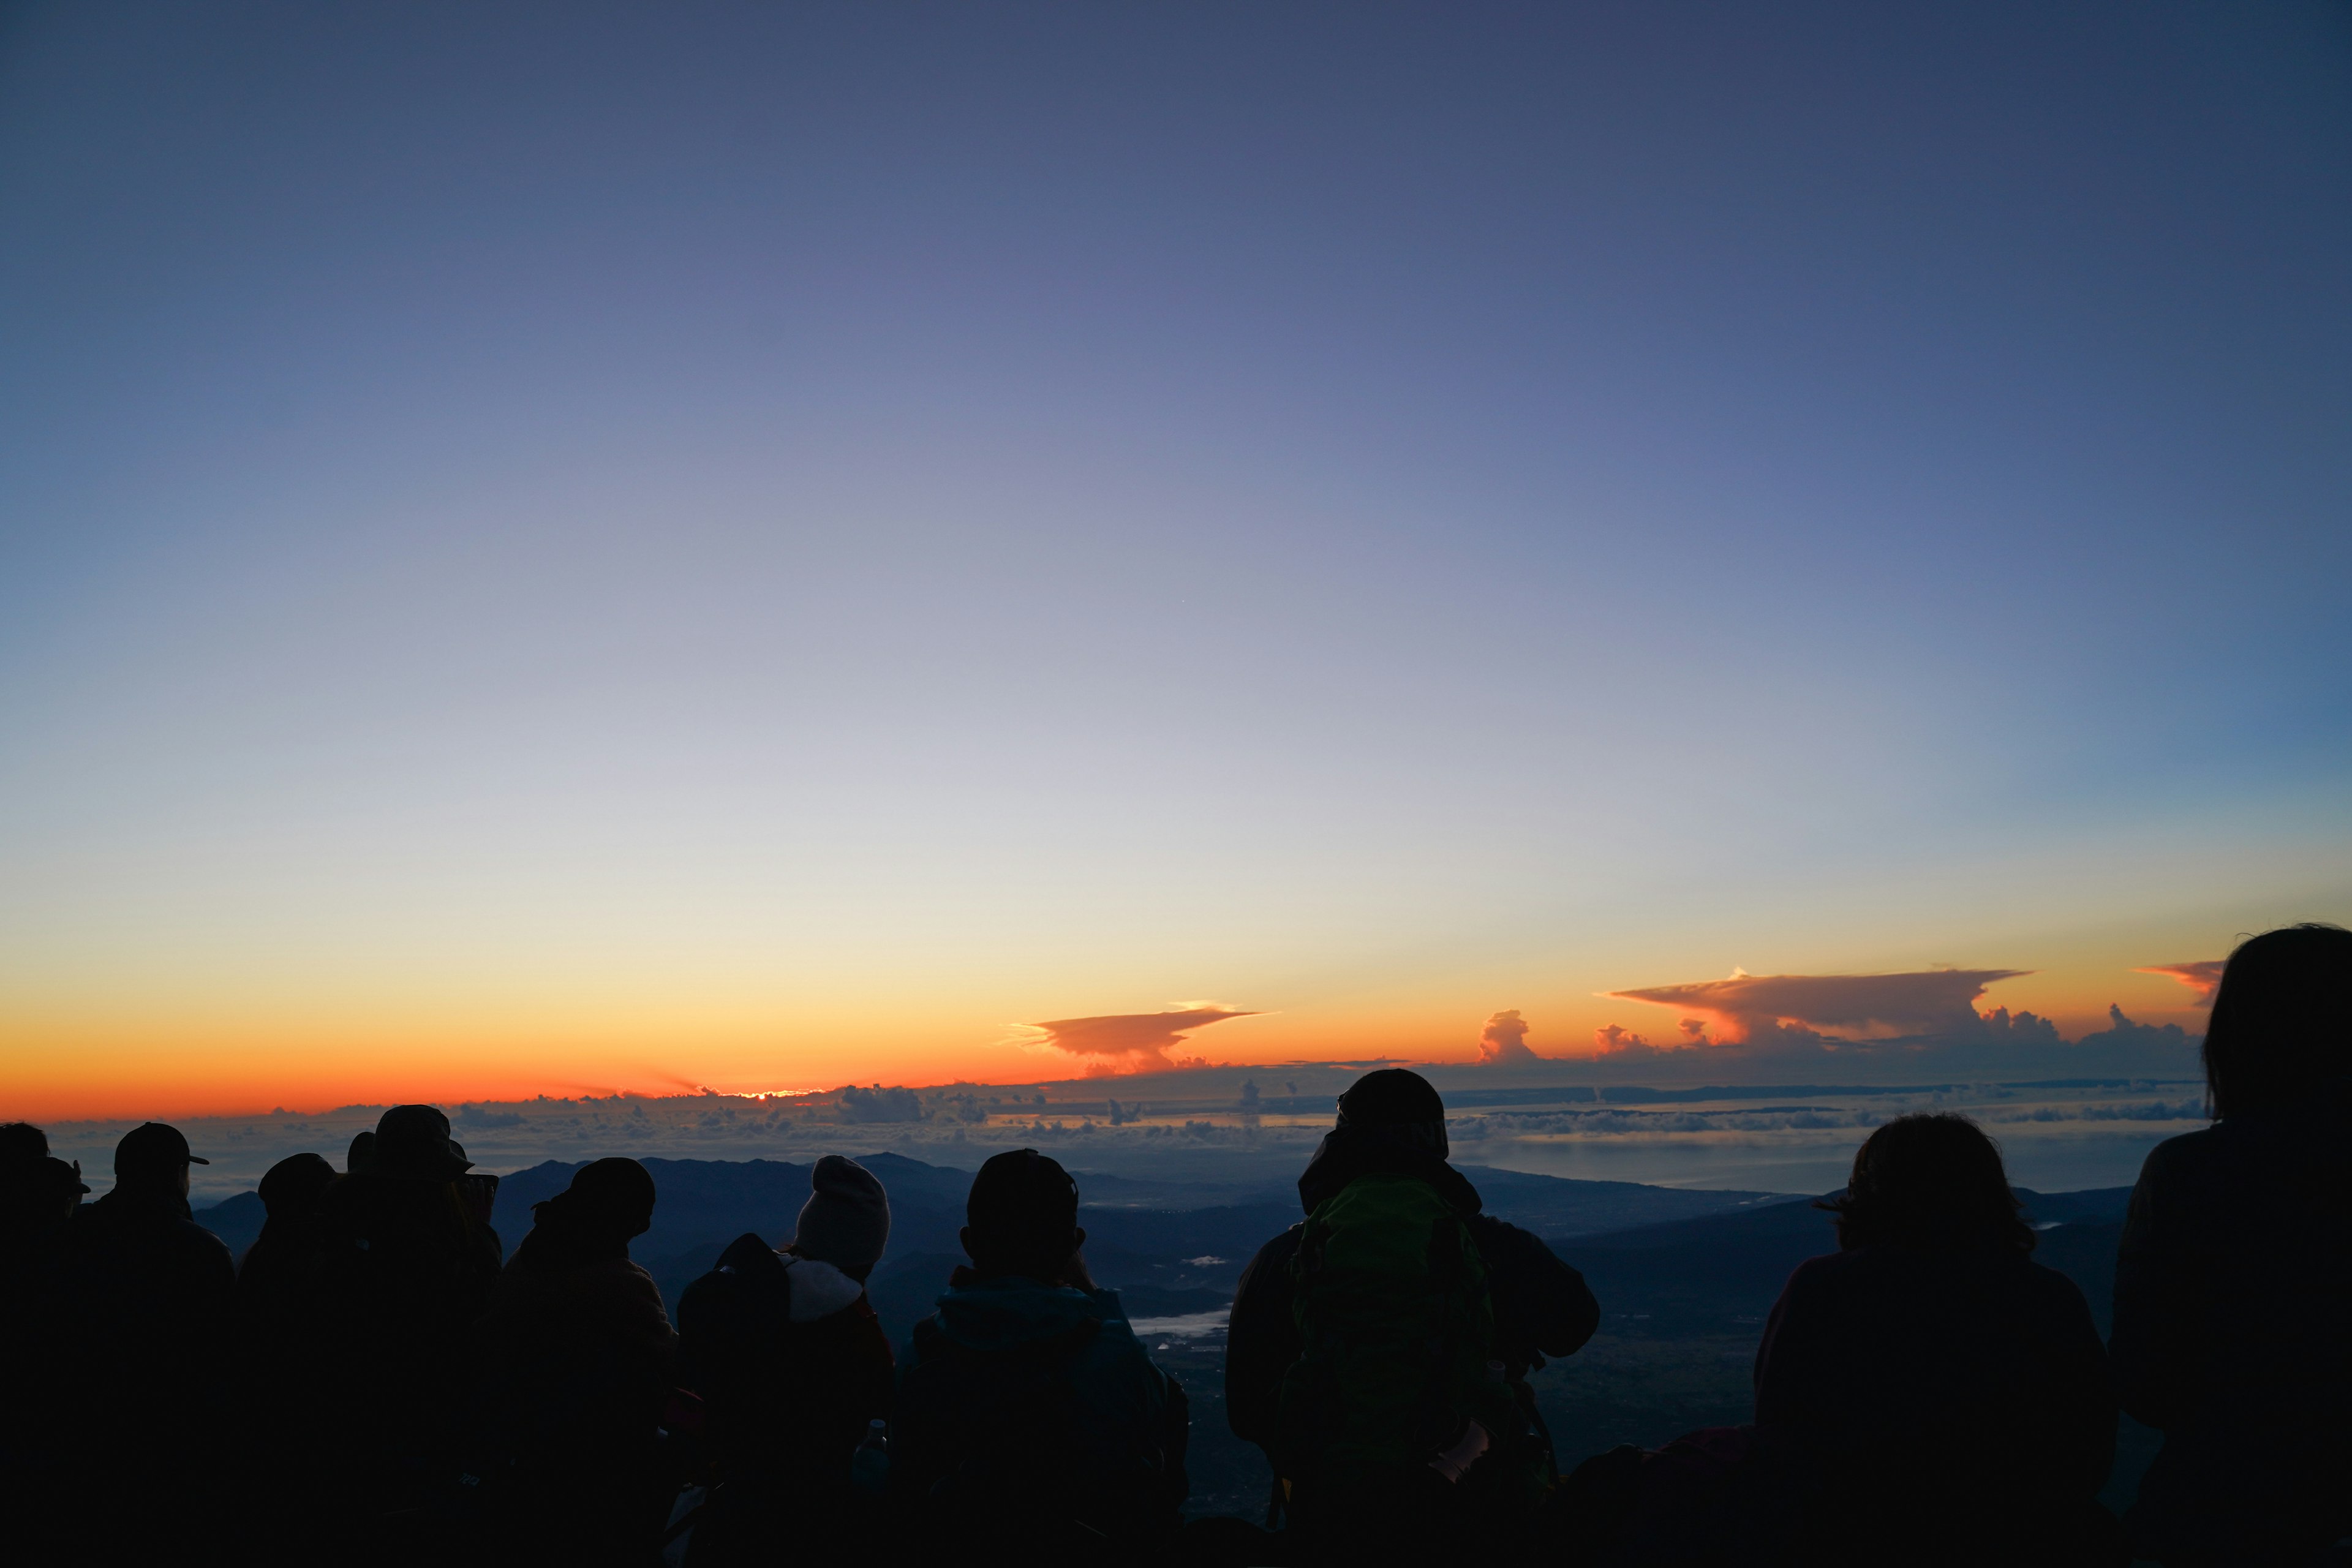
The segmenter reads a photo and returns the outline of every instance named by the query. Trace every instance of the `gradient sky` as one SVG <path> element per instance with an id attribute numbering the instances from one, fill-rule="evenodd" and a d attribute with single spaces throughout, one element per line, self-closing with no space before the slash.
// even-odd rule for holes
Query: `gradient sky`
<path id="1" fill-rule="evenodd" d="M 2194 993 L 2142 967 L 2218 959 L 2239 931 L 2352 910 L 2352 15 L 2336 4 L 1884 5 L 1012 6 L 35 5 L 0 11 L 0 1100 L 49 1116 L 576 1090 L 1064 1075 L 1075 1061 L 1016 1026 L 1213 1005 L 1251 1013 L 1192 1038 L 1218 1060 L 1435 1053 L 1471 1059 L 1489 1015 L 1517 1008 L 1537 1052 L 1584 1049 L 1602 1025 L 1673 1031 L 1673 1014 L 1603 994 L 1753 975 L 2013 969 L 1983 999 L 2092 1030 L 2108 1007 L 2195 1026 Z"/>

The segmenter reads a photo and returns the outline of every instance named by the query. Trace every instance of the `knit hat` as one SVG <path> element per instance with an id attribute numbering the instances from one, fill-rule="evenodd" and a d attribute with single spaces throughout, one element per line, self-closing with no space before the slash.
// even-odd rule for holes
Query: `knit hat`
<path id="1" fill-rule="evenodd" d="M 812 1194 L 798 1215 L 793 1251 L 846 1270 L 869 1268 L 882 1257 L 889 1234 L 890 1214 L 887 1193 L 878 1179 L 856 1163 L 843 1156 L 832 1155 L 822 1157 L 812 1171 Z"/>
<path id="2" fill-rule="evenodd" d="M 1388 1068 L 1367 1073 L 1338 1099 L 1337 1128 L 1380 1127 L 1401 1129 L 1403 1135 L 1444 1159 L 1449 1152 L 1442 1098 L 1424 1078 L 1408 1069 Z"/>
<path id="3" fill-rule="evenodd" d="M 1076 1243 L 1079 1194 L 1076 1183 L 1058 1162 L 1030 1148 L 992 1155 L 976 1173 L 967 1199 L 968 1248 L 975 1265 L 985 1272 L 1024 1274 L 1045 1280 L 1056 1275 Z"/>

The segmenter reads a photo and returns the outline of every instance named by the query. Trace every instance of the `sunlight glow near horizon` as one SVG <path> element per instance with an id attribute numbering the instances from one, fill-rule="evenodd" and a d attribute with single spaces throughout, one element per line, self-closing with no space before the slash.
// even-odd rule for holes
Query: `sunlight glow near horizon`
<path id="1" fill-rule="evenodd" d="M 1675 1023 L 1603 994 L 1753 974 L 2017 968 L 1976 1005 L 2035 1012 L 2072 1039 L 2128 1016 L 2197 1029 L 2194 996 L 2146 965 L 2220 958 L 2241 931 L 2352 914 L 2352 21 L 2322 5 L 1886 7 L 1813 4 L 1745 18 L 1678 4 L 1616 10 L 762 13 L 704 5 L 634 16 L 427 5 L 376 15 L 23 6 L 0 30 L 0 1114 L 81 1115 L 709 1086 L 1051 1079 L 1089 1064 L 1005 1043 L 1017 1023 L 1150 1012 L 1205 994 L 1265 1012 L 1189 1037 L 1209 1060 L 1474 1058 L 1482 1019 L 1517 1007 L 1545 1056 Z"/>

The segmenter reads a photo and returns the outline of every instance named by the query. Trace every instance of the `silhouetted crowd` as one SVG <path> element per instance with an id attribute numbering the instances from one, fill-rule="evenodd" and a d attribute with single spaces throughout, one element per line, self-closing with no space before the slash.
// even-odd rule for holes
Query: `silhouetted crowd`
<path id="1" fill-rule="evenodd" d="M 928 1562 L 1024 1552 L 1099 1563 L 2121 1564 L 2138 1555 L 2175 1567 L 2342 1563 L 2352 1523 L 2352 1165 L 2341 1001 L 2352 993 L 2352 932 L 2303 925 L 2250 939 L 2230 959 L 2204 1051 L 2216 1122 L 2149 1155 L 2124 1227 L 2108 1343 L 2074 1284 L 2040 1264 L 1995 1145 L 1964 1116 L 1904 1115 L 1869 1135 L 1834 1209 L 1840 1250 L 1799 1267 L 1770 1315 L 1755 1363 L 1755 1422 L 1592 1457 L 1562 1475 L 1528 1380 L 1593 1334 L 1601 1311 L 1582 1279 L 1532 1235 L 1492 1217 L 1449 1156 L 1441 1098 L 1413 1072 L 1376 1070 L 1353 1085 L 1298 1184 L 1305 1219 L 1266 1243 L 1244 1274 L 1230 1318 L 1224 1405 L 1234 1433 L 1264 1447 L 1276 1478 L 1265 1520 L 1184 1519 L 1189 1402 L 1087 1271 L 1076 1183 L 1033 1149 L 991 1158 L 972 1180 L 957 1268 L 899 1364 L 864 1291 L 891 1228 L 882 1183 L 848 1158 L 823 1158 L 785 1247 L 746 1234 L 681 1295 L 676 1324 L 628 1244 L 648 1228 L 658 1194 L 642 1164 L 611 1158 L 583 1165 L 509 1254 L 491 1223 L 498 1178 L 476 1173 L 436 1109 L 396 1106 L 334 1166 L 314 1152 L 280 1161 L 259 1185 L 268 1222 L 240 1263 L 190 1215 L 188 1142 L 157 1122 L 125 1134 L 102 1198 L 26 1123 L 0 1126 L 6 1561 L 31 1564 L 379 1563 L 603 1564 Z M 2163 1447 L 2123 1521 L 2101 1507 L 2121 1408 L 2164 1433 Z"/>

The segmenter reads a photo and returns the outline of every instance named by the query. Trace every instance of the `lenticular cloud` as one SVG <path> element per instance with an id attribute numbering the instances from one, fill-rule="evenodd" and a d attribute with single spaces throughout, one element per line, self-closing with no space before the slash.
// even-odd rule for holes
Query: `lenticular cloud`
<path id="1" fill-rule="evenodd" d="M 1990 1020 L 1973 1007 L 1989 984 L 2029 973 L 2021 971 L 1939 969 L 1931 971 L 1862 975 L 1749 975 L 1738 970 L 1726 979 L 1611 993 L 1613 999 L 1643 1002 L 1715 1019 L 1715 1040 L 1727 1044 L 1751 1043 L 1793 1028 L 1811 1033 L 1844 1032 L 1863 1036 L 1948 1036 L 1979 1034 Z M 1685 1029 L 1692 1044 L 1706 1044 L 1705 1030 Z M 2005 1008 L 1993 1016 L 2008 1020 Z"/>
<path id="2" fill-rule="evenodd" d="M 1195 1003 L 1181 1008 L 1146 1014 L 1101 1016 L 1049 1021 L 1020 1026 L 1030 1033 L 1022 1042 L 1091 1058 L 1108 1071 L 1168 1071 L 1176 1066 L 1165 1053 L 1185 1039 L 1189 1031 L 1234 1017 L 1257 1016 L 1252 1011 L 1231 1008 L 1216 1003 Z"/>

